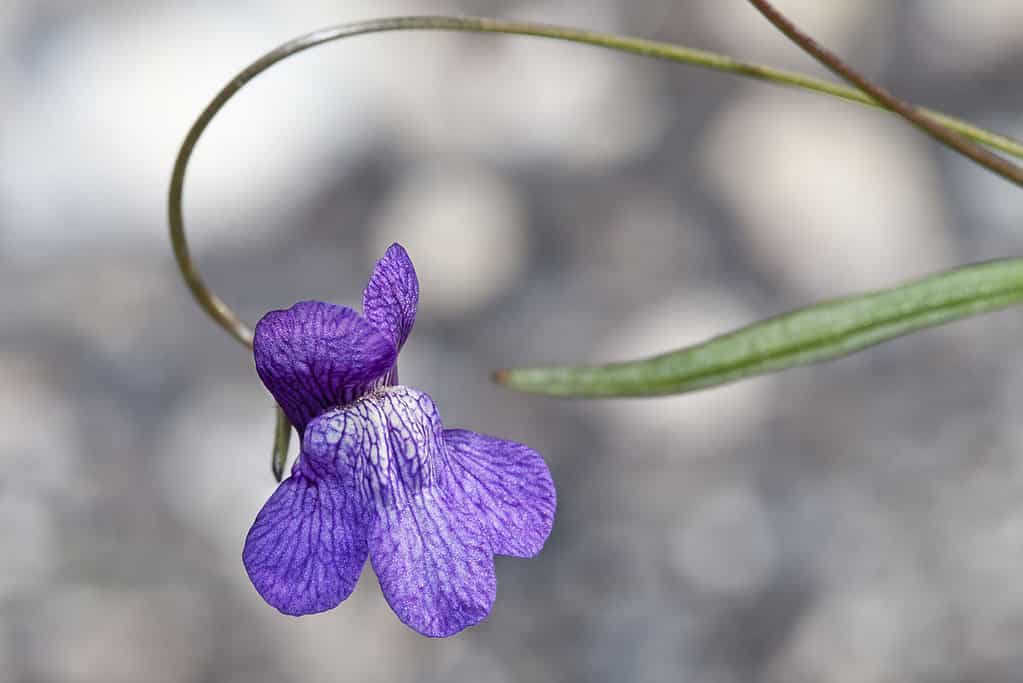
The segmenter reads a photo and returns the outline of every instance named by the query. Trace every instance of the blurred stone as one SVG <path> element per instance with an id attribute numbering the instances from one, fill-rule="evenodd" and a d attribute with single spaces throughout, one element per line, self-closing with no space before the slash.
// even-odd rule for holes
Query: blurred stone
<path id="1" fill-rule="evenodd" d="M 498 175 L 483 168 L 436 164 L 411 170 L 385 206 L 374 217 L 371 253 L 374 260 L 393 242 L 400 242 L 409 252 L 415 264 L 421 287 L 421 309 L 425 315 L 457 316 L 484 307 L 506 291 L 522 273 L 528 251 L 525 210 L 514 188 Z"/>
<path id="2" fill-rule="evenodd" d="M 932 488 L 929 498 L 928 519 L 940 521 L 934 527 L 935 541 L 929 546 L 949 549 L 940 566 L 943 589 L 955 602 L 957 628 L 955 632 L 961 666 L 978 671 L 1017 672 L 1020 658 L 1018 644 L 1023 634 L 1023 586 L 1018 579 L 1020 565 L 1023 561 L 1023 508 L 1019 505 L 1023 495 L 1023 427 L 1019 422 L 1019 395 L 1023 374 L 1018 366 L 1005 369 L 1000 378 L 1004 381 L 997 404 L 985 412 L 987 424 L 979 428 L 967 446 L 960 445 L 963 455 L 955 472 L 947 472 Z M 991 675 L 995 679 L 1011 677 Z"/>
<path id="3" fill-rule="evenodd" d="M 32 6 L 28 0 L 6 0 L 0 13 L 0 45 L 9 46 L 22 45 L 27 33 Z M 19 71 L 19 63 L 17 51 L 12 49 L 0 49 L 0 112 L 6 113 L 16 102 Z"/>
<path id="4" fill-rule="evenodd" d="M 436 673 L 429 673 L 419 679 L 425 683 L 433 682 L 446 683 L 450 681 L 477 681 L 481 683 L 511 683 L 518 680 L 503 664 L 488 651 L 475 649 L 460 641 L 458 651 L 447 653 L 438 667 Z"/>
<path id="5" fill-rule="evenodd" d="M 629 604 L 658 587 L 664 557 L 656 555 L 655 542 L 640 529 L 633 519 L 627 519 L 628 501 L 611 500 L 603 510 L 594 511 L 594 515 L 615 510 L 618 520 L 595 516 L 589 528 L 579 529 L 565 541 L 568 546 L 558 583 L 565 587 L 559 590 L 559 598 L 568 609 L 579 610 L 584 621 L 591 622 L 615 614 L 625 604 Z M 587 566 L 595 569 L 572 581 L 571 575 L 580 566 Z"/>
<path id="6" fill-rule="evenodd" d="M 619 0 L 519 0 L 509 7 L 509 17 L 525 21 L 535 21 L 542 14 L 545 22 L 553 24 L 572 26 L 598 31 L 619 32 L 623 29 L 624 20 L 630 14 L 628 6 Z M 644 12 L 649 11 L 649 7 L 644 5 Z"/>
<path id="7" fill-rule="evenodd" d="M 677 534 L 672 541 L 672 558 L 677 569 L 697 590 L 731 596 L 743 596 L 757 591 L 771 580 L 780 560 L 781 552 L 776 542 L 768 511 L 758 496 L 747 488 L 732 488 L 712 493 L 679 521 Z"/>
<path id="8" fill-rule="evenodd" d="M 921 51 L 921 60 L 929 67 L 947 74 L 966 75 L 995 66 L 1001 60 L 1009 59 L 1020 53 L 1019 28 L 1023 23 L 1023 5 L 1017 0 L 986 0 L 980 3 L 969 0 L 946 0 L 940 3 L 927 3 L 913 7 L 914 45 Z"/>
<path id="9" fill-rule="evenodd" d="M 42 602 L 40 611 L 32 616 L 28 625 L 34 676 L 41 680 L 53 680 L 71 683 L 136 683 L 140 681 L 155 683 L 197 680 L 202 677 L 211 655 L 211 618 L 202 596 L 183 586 L 151 587 L 146 588 L 82 586 L 55 590 Z"/>
<path id="10" fill-rule="evenodd" d="M 179 409 L 168 416 L 156 443 L 157 462 L 165 497 L 179 517 L 197 532 L 207 537 L 217 556 L 208 559 L 206 564 L 222 570 L 240 587 L 249 586 L 241 566 L 241 546 L 256 515 L 276 487 L 270 468 L 274 421 L 273 401 L 254 377 L 251 382 L 221 381 L 201 384 L 181 401 Z M 290 467 L 298 448 L 298 439 L 292 437 Z"/>
<path id="11" fill-rule="evenodd" d="M 908 571 L 916 561 L 914 544 L 907 542 L 906 530 L 893 507 L 898 504 L 864 490 L 853 482 L 851 473 L 843 477 L 836 475 L 829 479 L 819 479 L 801 488 L 798 496 L 789 497 L 785 502 L 792 516 L 787 520 L 791 541 L 790 550 L 802 560 L 801 566 L 819 581 L 840 585 L 870 582 L 890 574 Z M 900 452 L 884 449 L 892 457 L 902 457 Z"/>
<path id="12" fill-rule="evenodd" d="M 801 622 L 787 645 L 769 667 L 767 681 L 782 683 L 879 683 L 888 681 L 914 679 L 913 674 L 930 668 L 929 657 L 941 656 L 940 644 L 933 639 L 938 607 L 932 603 L 938 596 L 913 585 L 896 583 L 855 590 L 848 590 L 826 595 Z"/>
<path id="13" fill-rule="evenodd" d="M 458 647 L 457 640 L 427 641 L 400 622 L 384 601 L 369 562 L 353 594 L 340 607 L 327 613 L 305 616 L 297 619 L 284 617 L 262 602 L 250 587 L 249 591 L 259 603 L 252 608 L 250 617 L 272 633 L 271 642 L 279 644 L 284 670 L 295 673 L 295 679 L 310 683 L 333 683 L 339 679 L 380 683 L 414 680 L 440 652 Z M 435 643 L 435 648 L 426 647 Z"/>
<path id="14" fill-rule="evenodd" d="M 38 589 L 49 581 L 57 568 L 60 559 L 55 534 L 55 524 L 50 512 L 39 498 L 4 485 L 0 490 L 0 546 L 5 548 L 4 568 L 0 575 L 0 604 L 7 600 L 31 598 Z"/>
<path id="15" fill-rule="evenodd" d="M 19 676 L 20 672 L 20 667 L 16 667 L 14 658 L 11 654 L 11 648 L 6 626 L 8 620 L 4 610 L 0 607 L 0 669 L 13 678 Z"/>
<path id="16" fill-rule="evenodd" d="M 585 273 L 590 288 L 600 287 L 605 297 L 626 300 L 630 295 L 660 287 L 681 287 L 701 280 L 712 274 L 715 262 L 714 243 L 704 225 L 685 213 L 678 198 L 668 193 L 638 184 L 624 183 L 594 200 L 591 206 L 579 206 L 578 219 L 587 229 L 573 236 L 579 241 L 576 249 L 579 269 Z"/>
<path id="17" fill-rule="evenodd" d="M 622 681 L 667 681 L 688 680 L 690 671 L 698 669 L 697 656 L 692 650 L 694 625 L 690 615 L 679 611 L 677 603 L 668 596 L 658 594 L 654 591 L 645 591 L 626 602 L 611 604 L 586 622 L 583 658 L 584 680 L 605 682 Z"/>
<path id="18" fill-rule="evenodd" d="M 961 226 L 973 239 L 981 244 L 1009 239 L 1013 245 L 1020 245 L 1023 241 L 1023 195 L 1015 185 L 971 163 L 956 163 L 949 168 L 954 180 L 953 187 L 966 215 Z M 992 129 L 1019 139 L 1023 138 L 1023 111 L 1008 111 L 983 122 Z"/>
<path id="19" fill-rule="evenodd" d="M 57 386 L 54 371 L 26 353 L 0 352 L 0 435 L 0 499 L 8 488 L 27 493 L 72 493 L 77 476 L 75 471 L 80 435 L 76 427 L 71 398 Z"/>
<path id="20" fill-rule="evenodd" d="M 878 66 L 886 53 L 890 38 L 885 22 L 892 10 L 882 2 L 871 0 L 849 3 L 812 0 L 781 0 L 772 4 L 794 23 L 820 43 L 840 55 L 847 56 L 852 52 L 856 57 L 856 67 L 862 71 L 870 71 Z M 803 71 L 823 69 L 772 25 L 750 4 L 742 0 L 721 0 L 711 3 L 690 3 L 701 11 L 691 13 L 711 35 L 723 42 L 727 51 L 739 59 L 769 62 L 772 66 L 785 66 Z"/>
<path id="21" fill-rule="evenodd" d="M 166 269 L 156 267 L 151 258 L 132 263 L 98 255 L 92 258 L 49 273 L 39 284 L 28 291 L 16 303 L 18 309 L 36 320 L 81 336 L 113 362 L 130 361 L 132 355 L 139 352 L 146 330 L 165 314 L 158 301 L 168 290 L 184 292 Z"/>
<path id="22" fill-rule="evenodd" d="M 667 120 L 644 77 L 643 65 L 607 52 L 543 40 L 507 37 L 468 40 L 464 38 L 449 49 L 446 59 L 420 81 L 394 90 L 394 111 L 406 114 L 400 128 L 409 142 L 428 154 L 451 150 L 496 161 L 550 165 L 578 169 L 603 168 L 633 159 L 653 146 L 664 132 Z"/>
<path id="23" fill-rule="evenodd" d="M 1023 588 L 1018 580 L 1020 567 L 1023 562 L 1023 511 L 1016 502 L 1006 503 L 1004 513 L 971 525 L 972 529 L 964 529 L 960 532 L 965 535 L 955 559 L 958 588 L 962 589 L 963 605 L 961 616 L 965 623 L 966 647 L 972 658 L 988 666 L 1014 661 L 1019 655 L 1018 645 L 1023 633 Z M 1015 488 L 1018 498 L 1018 484 Z"/>
<path id="24" fill-rule="evenodd" d="M 772 273 L 814 299 L 889 286 L 953 264 L 947 239 L 944 202 L 932 162 L 924 155 L 923 138 L 904 124 L 885 115 L 818 98 L 793 98 L 786 92 L 749 91 L 732 102 L 710 131 L 704 146 L 703 163 L 717 191 L 728 202 L 755 257 Z"/>
<path id="25" fill-rule="evenodd" d="M 159 2 L 102 6 L 58 26 L 37 49 L 38 69 L 46 77 L 26 74 L 0 136 L 0 159 L 10 172 L 0 174 L 0 194 L 10 213 L 0 242 L 13 257 L 33 261 L 87 245 L 117 243 L 134 248 L 166 250 L 164 215 L 153 208 L 163 206 L 172 162 L 186 131 L 213 94 L 246 64 L 288 36 L 277 34 L 277 17 L 262 2 L 250 5 L 242 22 L 232 5 L 202 4 L 177 5 Z M 193 250 L 257 238 L 316 194 L 323 187 L 317 179 L 337 173 L 338 159 L 352 158 L 367 141 L 374 126 L 373 105 L 359 79 L 345 76 L 346 71 L 310 68 L 287 64 L 260 78 L 218 117 L 199 146 L 189 172 L 186 203 L 188 220 L 203 227 L 191 233 Z"/>

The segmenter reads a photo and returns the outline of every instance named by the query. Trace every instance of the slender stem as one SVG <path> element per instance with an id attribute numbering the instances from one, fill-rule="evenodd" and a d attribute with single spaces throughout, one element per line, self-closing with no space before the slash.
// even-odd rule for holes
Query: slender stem
<path id="1" fill-rule="evenodd" d="M 1023 187 L 1023 169 L 1009 161 L 1000 157 L 972 142 L 933 119 L 924 112 L 903 101 L 869 80 L 802 31 L 766 0 L 750 0 L 751 4 L 786 36 L 834 73 L 857 87 L 887 109 L 901 116 L 924 133 L 1018 186 Z"/>
<path id="2" fill-rule="evenodd" d="M 871 97 L 855 89 L 795 73 L 737 60 L 727 56 L 666 43 L 600 33 L 565 27 L 495 19 L 425 16 L 388 18 L 341 25 L 310 33 L 287 42 L 264 55 L 243 70 L 220 91 L 200 115 L 186 135 L 174 165 L 168 200 L 170 235 L 176 260 L 183 277 L 195 299 L 212 319 L 242 344 L 252 346 L 252 330 L 207 286 L 190 255 L 185 234 L 182 204 L 183 187 L 186 169 L 197 142 L 211 121 L 229 100 L 249 81 L 278 62 L 310 48 L 347 37 L 378 32 L 408 30 L 438 30 L 525 35 L 579 43 L 741 75 L 760 80 L 816 92 L 872 107 L 885 109 L 884 99 Z M 919 110 L 940 124 L 978 142 L 1023 159 L 1023 142 L 985 130 L 955 118 L 927 110 Z"/>
<path id="3" fill-rule="evenodd" d="M 292 425 L 278 404 L 275 411 L 276 418 L 275 422 L 274 441 L 272 453 L 271 467 L 273 475 L 278 483 L 282 481 L 284 469 L 286 464 L 292 429 Z"/>

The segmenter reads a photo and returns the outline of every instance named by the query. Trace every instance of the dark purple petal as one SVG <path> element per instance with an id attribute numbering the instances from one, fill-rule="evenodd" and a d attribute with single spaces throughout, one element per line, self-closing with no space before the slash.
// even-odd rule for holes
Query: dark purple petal
<path id="1" fill-rule="evenodd" d="M 400 350 L 412 329 L 415 319 L 419 294 L 418 281 L 414 267 L 405 249 L 396 243 L 390 246 L 383 257 L 377 263 L 373 273 L 364 291 L 364 299 L 363 308 L 365 317 L 392 340 L 396 348 Z"/>
<path id="2" fill-rule="evenodd" d="M 376 518 L 369 531 L 370 560 L 379 580 L 385 599 L 402 622 L 424 635 L 432 637 L 450 636 L 483 620 L 492 608 L 496 595 L 494 564 L 488 536 L 474 513 L 451 501 L 438 490 L 425 490 L 410 504 L 400 509 L 390 508 Z"/>
<path id="3" fill-rule="evenodd" d="M 337 476 L 352 480 L 364 506 L 381 514 L 384 508 L 406 506 L 419 492 L 434 485 L 435 468 L 442 456 L 443 428 L 435 405 L 428 395 L 413 389 L 399 386 L 380 389 L 341 408 L 329 411 L 309 423 L 303 447 L 303 467 L 315 472 L 316 476 Z"/>
<path id="4" fill-rule="evenodd" d="M 556 493 L 549 470 L 541 456 L 525 445 L 465 430 L 445 430 L 444 437 L 447 467 L 438 469 L 441 486 L 452 496 L 463 501 L 475 511 L 487 530 L 495 553 L 520 557 L 531 557 L 539 553 L 552 529 L 556 506 Z"/>
<path id="5" fill-rule="evenodd" d="M 366 393 L 382 382 L 395 363 L 397 352 L 395 345 L 363 317 L 350 308 L 314 301 L 299 302 L 289 309 L 267 313 L 255 327 L 254 352 L 257 373 L 301 434 L 310 419 L 330 408 L 345 404 Z"/>
<path id="6" fill-rule="evenodd" d="M 280 484 L 258 515 L 246 539 L 243 554 L 244 565 L 255 588 L 268 603 L 286 615 L 299 615 L 320 612 L 333 608 L 350 595 L 358 579 L 367 556 L 367 518 L 357 498 L 336 476 L 313 481 L 298 472 Z"/>

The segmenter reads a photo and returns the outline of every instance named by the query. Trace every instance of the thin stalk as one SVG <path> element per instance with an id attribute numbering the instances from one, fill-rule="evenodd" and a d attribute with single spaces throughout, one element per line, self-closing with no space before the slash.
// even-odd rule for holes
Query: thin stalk
<path id="1" fill-rule="evenodd" d="M 434 30 L 525 35 L 590 45 L 739 75 L 836 97 L 863 105 L 883 109 L 887 107 L 878 100 L 855 89 L 792 72 L 738 60 L 724 55 L 662 42 L 612 35 L 567 27 L 495 19 L 422 16 L 378 19 L 341 25 L 313 32 L 287 42 L 264 55 L 243 70 L 220 91 L 200 115 L 186 135 L 174 165 L 168 199 L 170 236 L 176 260 L 186 285 L 203 310 L 229 334 L 241 343 L 252 347 L 252 329 L 233 312 L 206 284 L 191 256 L 186 239 L 183 214 L 183 189 L 186 170 L 196 144 L 214 117 L 245 84 L 275 64 L 289 57 L 322 44 L 358 35 L 390 31 Z M 978 127 L 956 118 L 925 109 L 919 109 L 936 122 L 970 139 L 1023 160 L 1023 142 Z"/>
<path id="2" fill-rule="evenodd" d="M 925 134 L 1018 186 L 1023 188 L 1023 168 L 988 151 L 932 119 L 924 112 L 903 101 L 868 79 L 805 33 L 766 0 L 750 0 L 751 4 L 771 23 L 801 48 L 834 73 L 855 86 L 886 108 L 902 117 Z"/>

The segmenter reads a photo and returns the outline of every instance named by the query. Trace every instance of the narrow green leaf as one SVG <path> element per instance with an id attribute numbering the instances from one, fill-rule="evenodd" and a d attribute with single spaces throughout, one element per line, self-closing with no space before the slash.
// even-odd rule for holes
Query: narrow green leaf
<path id="1" fill-rule="evenodd" d="M 702 343 L 646 359 L 596 366 L 563 366 L 501 370 L 494 374 L 494 380 L 518 391 L 554 396 L 587 398 L 652 396 L 682 393 L 762 374 L 837 358 L 915 331 L 1023 302 L 1023 258 L 992 261 L 954 269 L 894 288 L 825 302 L 755 323 Z"/>
<path id="2" fill-rule="evenodd" d="M 282 481 L 284 469 L 285 469 L 292 430 L 292 426 L 288 419 L 284 414 L 280 406 L 276 406 L 275 411 L 276 417 L 271 467 L 273 475 L 278 483 Z"/>

